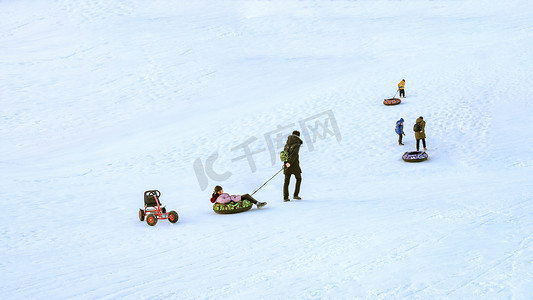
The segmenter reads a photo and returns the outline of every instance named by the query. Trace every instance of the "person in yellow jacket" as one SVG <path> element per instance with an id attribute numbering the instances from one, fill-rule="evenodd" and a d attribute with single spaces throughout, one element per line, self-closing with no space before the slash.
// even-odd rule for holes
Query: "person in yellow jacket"
<path id="1" fill-rule="evenodd" d="M 405 93 L 404 89 L 405 85 L 405 79 L 402 79 L 398 85 L 399 93 L 400 93 L 399 95 L 401 99 L 402 95 L 404 99 L 405 97 Z"/>

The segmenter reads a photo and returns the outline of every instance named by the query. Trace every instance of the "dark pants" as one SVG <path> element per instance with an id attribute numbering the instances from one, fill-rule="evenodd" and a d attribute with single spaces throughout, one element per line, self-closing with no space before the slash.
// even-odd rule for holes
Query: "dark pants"
<path id="1" fill-rule="evenodd" d="M 295 189 L 294 192 L 294 196 L 298 196 L 300 189 L 302 178 L 300 173 L 296 174 L 285 174 L 285 179 L 284 183 L 283 192 L 284 199 L 288 199 L 289 197 L 289 186 L 291 175 L 294 175 L 296 179 Z"/>
<path id="2" fill-rule="evenodd" d="M 401 144 L 402 144 L 402 140 L 403 136 L 402 134 L 398 134 L 399 136 L 398 143 Z"/>
<path id="3" fill-rule="evenodd" d="M 422 140 L 423 146 L 425 148 L 426 148 L 426 144 L 425 139 L 418 139 L 416 141 L 416 148 L 418 152 L 419 150 L 419 148 L 420 140 Z"/>
<path id="4" fill-rule="evenodd" d="M 243 200 L 247 200 L 253 203 L 253 204 L 257 204 L 258 202 L 258 201 L 248 194 L 243 194 L 245 195 L 241 195 L 241 199 Z"/>
<path id="5" fill-rule="evenodd" d="M 402 96 L 405 97 L 405 93 L 404 89 L 399 89 L 399 94 L 401 98 Z"/>

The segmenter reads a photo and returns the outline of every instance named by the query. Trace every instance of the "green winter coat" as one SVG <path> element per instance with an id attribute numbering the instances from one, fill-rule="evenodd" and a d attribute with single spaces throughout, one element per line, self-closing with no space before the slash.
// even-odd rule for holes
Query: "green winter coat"
<path id="1" fill-rule="evenodd" d="M 300 166 L 299 159 L 299 153 L 300 147 L 303 143 L 299 136 L 293 134 L 288 137 L 284 150 L 287 150 L 290 154 L 290 158 L 288 162 L 290 163 L 290 167 L 284 167 L 284 174 L 298 174 L 302 173 Z"/>
<path id="2" fill-rule="evenodd" d="M 425 122 L 422 118 L 418 118 L 415 122 L 420 124 L 421 131 L 417 132 L 415 132 L 415 136 L 416 140 L 423 139 L 427 138 L 426 137 L 425 132 Z"/>

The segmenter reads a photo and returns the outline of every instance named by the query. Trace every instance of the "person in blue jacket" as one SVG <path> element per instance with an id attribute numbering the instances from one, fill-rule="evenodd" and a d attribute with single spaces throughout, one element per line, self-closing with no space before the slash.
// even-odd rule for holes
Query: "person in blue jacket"
<path id="1" fill-rule="evenodd" d="M 404 145 L 402 142 L 402 137 L 406 135 L 405 134 L 403 130 L 404 125 L 404 119 L 402 118 L 396 122 L 395 132 L 397 133 L 399 137 L 398 141 L 399 145 Z"/>

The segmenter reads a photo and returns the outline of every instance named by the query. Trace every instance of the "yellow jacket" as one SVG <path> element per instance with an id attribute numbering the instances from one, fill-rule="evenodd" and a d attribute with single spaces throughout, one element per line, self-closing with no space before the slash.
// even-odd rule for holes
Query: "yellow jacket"
<path id="1" fill-rule="evenodd" d="M 405 81 L 403 80 L 398 84 L 398 88 L 400 89 L 404 89 Z"/>

